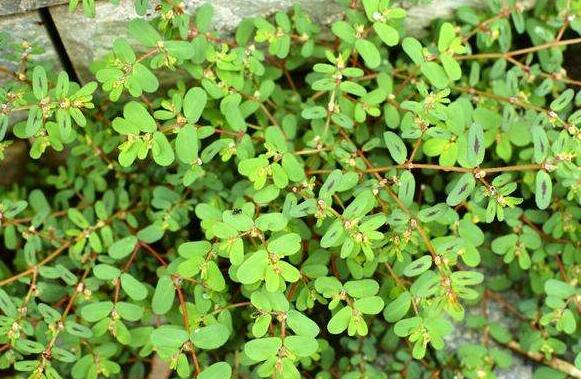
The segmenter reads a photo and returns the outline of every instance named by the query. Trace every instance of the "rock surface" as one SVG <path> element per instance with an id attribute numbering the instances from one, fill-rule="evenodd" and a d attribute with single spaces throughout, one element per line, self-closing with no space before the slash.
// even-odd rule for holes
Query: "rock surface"
<path id="1" fill-rule="evenodd" d="M 126 25 L 127 21 L 137 17 L 133 6 L 133 2 L 129 0 L 122 0 L 119 6 L 114 5 L 107 1 L 97 3 L 97 16 L 94 20 L 84 17 L 81 9 L 77 9 L 78 16 L 72 18 L 66 6 L 60 6 L 49 8 L 63 42 L 81 79 L 88 80 L 91 76 L 88 69 L 90 62 L 109 51 L 115 38 L 127 35 Z M 326 24 L 339 16 L 342 8 L 333 0 L 184 0 L 187 12 L 193 13 L 195 9 L 204 4 L 209 2 L 215 7 L 214 24 L 215 29 L 222 32 L 232 31 L 242 19 L 260 15 L 268 15 L 280 10 L 288 9 L 297 4 L 307 11 L 314 19 L 321 23 Z M 463 5 L 483 6 L 485 0 L 433 0 L 427 5 L 410 5 L 405 1 L 399 3 L 409 11 L 405 26 L 409 34 L 418 35 L 436 18 L 449 17 L 453 10 Z"/>
<path id="2" fill-rule="evenodd" d="M 446 337 L 446 348 L 450 351 L 457 351 L 467 344 L 481 344 L 482 336 L 482 332 L 470 328 L 463 323 L 455 323 L 453 332 Z M 518 355 L 513 353 L 512 355 L 512 365 L 506 369 L 497 369 L 495 372 L 497 379 L 533 379 L 533 365 Z M 489 322 L 498 323 L 509 330 L 514 329 L 517 325 L 508 317 L 500 304 L 490 299 L 486 304 L 486 318 Z M 466 313 L 472 315 L 482 315 L 483 310 L 481 306 L 471 307 L 466 309 Z M 490 339 L 490 344 L 509 351 L 505 347 L 496 344 Z"/>
<path id="3" fill-rule="evenodd" d="M 47 32 L 38 11 L 29 12 L 0 17 L 0 33 L 5 31 L 11 39 L 10 42 L 15 43 L 20 43 L 26 41 L 34 46 L 43 48 L 44 52 L 32 57 L 34 62 L 42 62 L 53 67 L 60 67 L 60 62 L 51 40 Z M 3 50 L 0 54 L 0 65 L 13 70 L 17 69 L 13 59 L 7 55 Z M 0 75 L 0 84 L 3 79 Z"/>
<path id="4" fill-rule="evenodd" d="M 56 5 L 63 4 L 67 2 L 67 0 L 2 0 L 0 3 L 0 15 L 6 15 L 25 12 L 37 9 Z"/>

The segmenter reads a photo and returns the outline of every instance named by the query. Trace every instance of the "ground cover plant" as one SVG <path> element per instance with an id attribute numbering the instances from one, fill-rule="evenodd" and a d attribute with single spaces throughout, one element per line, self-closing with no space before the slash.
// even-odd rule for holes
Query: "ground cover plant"
<path id="1" fill-rule="evenodd" d="M 95 81 L 80 85 L 33 59 L 38 47 L 4 36 L 2 55 L 14 59 L 16 69 L 2 68 L 6 77 L 0 95 L 0 152 L 8 158 L 12 144 L 27 142 L 31 159 L 22 178 L 0 189 L 0 288 L 0 367 L 3 376 L 18 378 L 144 378 L 167 363 L 173 377 L 209 379 L 244 378 L 492 378 L 518 358 L 534 366 L 535 378 L 581 377 L 581 321 L 580 168 L 581 83 L 567 72 L 568 52 L 581 42 L 581 0 L 538 1 L 531 7 L 516 1 L 490 0 L 483 9 L 459 8 L 452 20 L 437 20 L 423 38 L 413 38 L 404 32 L 405 10 L 382 0 L 343 1 L 346 12 L 328 28 L 315 24 L 301 8 L 243 21 L 232 37 L 212 31 L 212 6 L 203 6 L 190 16 L 178 2 L 167 0 L 156 6 L 153 20 L 137 18 L 128 23 L 130 37 L 115 39 L 111 53 L 94 64 Z M 477 339 L 452 348 L 450 336 L 455 328 L 476 331 Z M 502 311 L 501 320 L 488 316 L 491 303 Z"/>

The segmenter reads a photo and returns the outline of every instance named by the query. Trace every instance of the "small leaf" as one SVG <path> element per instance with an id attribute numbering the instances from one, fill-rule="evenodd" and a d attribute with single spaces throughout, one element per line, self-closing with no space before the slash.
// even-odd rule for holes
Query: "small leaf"
<path id="1" fill-rule="evenodd" d="M 396 29 L 391 26 L 381 22 L 375 22 L 373 25 L 374 30 L 380 38 L 386 45 L 390 46 L 396 46 L 399 41 L 399 34 Z"/>
<path id="2" fill-rule="evenodd" d="M 410 293 L 407 291 L 401 294 L 394 300 L 386 306 L 383 314 L 386 321 L 391 322 L 397 322 L 405 316 L 409 310 L 411 306 L 412 298 Z"/>
<path id="3" fill-rule="evenodd" d="M 48 86 L 46 72 L 42 66 L 36 65 L 33 70 L 32 80 L 32 84 L 34 97 L 38 100 L 40 100 L 47 96 L 48 92 Z"/>
<path id="4" fill-rule="evenodd" d="M 429 80 L 432 85 L 439 89 L 442 89 L 447 87 L 449 83 L 448 77 L 444 69 L 438 64 L 434 62 L 423 62 L 421 65 L 421 71 L 424 76 Z"/>
<path id="5" fill-rule="evenodd" d="M 374 315 L 380 313 L 383 309 L 384 305 L 383 298 L 376 296 L 364 297 L 366 298 L 357 299 L 353 304 L 354 308 L 364 314 Z"/>
<path id="6" fill-rule="evenodd" d="M 197 123 L 200 118 L 205 107 L 207 102 L 207 94 L 202 88 L 198 87 L 194 87 L 189 90 L 184 97 L 183 104 L 183 108 L 184 114 L 187 119 L 189 123 L 193 124 Z"/>
<path id="7" fill-rule="evenodd" d="M 405 162 L 407 155 L 407 150 L 405 145 L 400 137 L 392 132 L 388 131 L 384 133 L 384 140 L 389 151 L 392 157 L 398 164 L 402 164 Z"/>
<path id="8" fill-rule="evenodd" d="M 541 209 L 546 209 L 550 205 L 552 198 L 552 184 L 551 179 L 548 173 L 542 169 L 537 172 L 536 178 L 535 201 L 538 208 Z"/>
<path id="9" fill-rule="evenodd" d="M 252 340 L 246 343 L 244 347 L 244 351 L 247 356 L 256 361 L 264 361 L 276 355 L 278 351 L 282 346 L 282 340 L 278 337 L 266 337 L 268 338 L 263 338 Z"/>
<path id="10" fill-rule="evenodd" d="M 332 196 L 337 190 L 341 183 L 342 174 L 341 170 L 333 170 L 329 175 L 321 187 L 319 191 L 319 198 L 326 198 Z"/>
<path id="11" fill-rule="evenodd" d="M 173 281 L 169 275 L 165 275 L 160 277 L 155 289 L 154 294 L 152 300 L 152 310 L 154 314 L 161 315 L 166 314 L 171 308 L 173 304 L 175 297 L 175 289 Z"/>
<path id="12" fill-rule="evenodd" d="M 447 75 L 450 80 L 455 81 L 459 80 L 462 76 L 462 71 L 460 66 L 456 60 L 452 57 L 448 55 L 444 54 L 440 56 L 442 64 Z"/>
<path id="13" fill-rule="evenodd" d="M 432 263 L 432 258 L 430 255 L 426 255 L 412 262 L 405 267 L 403 272 L 405 276 L 411 277 L 419 275 L 426 271 L 431 267 Z"/>
<path id="14" fill-rule="evenodd" d="M 575 95 L 575 93 L 573 89 L 569 88 L 562 92 L 560 96 L 551 102 L 550 107 L 552 111 L 558 112 L 562 110 L 568 105 L 570 104 L 573 99 Z"/>
<path id="15" fill-rule="evenodd" d="M 374 44 L 369 41 L 361 39 L 357 39 L 355 42 L 355 48 L 360 55 L 363 59 L 367 67 L 371 68 L 371 69 L 375 68 L 379 66 L 381 62 L 381 57 L 379 52 L 377 48 Z"/>
<path id="16" fill-rule="evenodd" d="M 320 331 L 318 325 L 313 321 L 309 318 L 300 312 L 295 310 L 289 310 L 287 314 L 287 324 L 289 328 L 295 332 L 295 334 L 310 337 L 316 337 Z"/>
<path id="17" fill-rule="evenodd" d="M 133 38 L 137 39 L 140 42 L 147 47 L 155 47 L 158 41 L 162 40 L 162 37 L 152 25 L 143 19 L 137 18 L 130 21 L 128 27 L 129 32 Z"/>
<path id="18" fill-rule="evenodd" d="M 440 203 L 431 207 L 422 209 L 418 214 L 418 218 L 423 222 L 428 222 L 433 221 L 443 216 L 445 212 L 449 209 L 444 203 Z"/>
<path id="19" fill-rule="evenodd" d="M 544 288 L 547 295 L 557 297 L 561 299 L 566 299 L 574 295 L 575 295 L 575 288 L 571 284 L 558 280 L 554 279 L 550 279 L 545 282 Z"/>
<path id="20" fill-rule="evenodd" d="M 89 322 L 95 322 L 100 320 L 108 316 L 111 312 L 114 306 L 111 301 L 103 301 L 99 302 L 96 302 L 85 305 L 81 310 L 81 317 Z"/>
<path id="21" fill-rule="evenodd" d="M 158 328 L 152 331 L 150 337 L 151 343 L 155 346 L 173 348 L 177 349 L 181 347 L 188 339 L 188 334 L 182 327 L 175 325 L 163 325 Z"/>
<path id="22" fill-rule="evenodd" d="M 445 52 L 450 48 L 451 44 L 455 37 L 455 32 L 454 27 L 450 22 L 446 22 L 441 25 L 439 33 L 438 44 L 438 50 L 441 52 Z"/>
<path id="23" fill-rule="evenodd" d="M 215 323 L 217 324 L 213 324 L 199 328 L 194 329 L 191 334 L 191 340 L 194 345 L 198 348 L 208 350 L 215 349 L 225 344 L 228 339 L 230 335 L 230 330 L 225 326 L 219 323 Z"/>
<path id="24" fill-rule="evenodd" d="M 413 203 L 415 191 L 416 184 L 414 175 L 409 171 L 403 171 L 399 178 L 400 184 L 399 182 L 398 196 L 404 205 L 409 207 Z"/>
<path id="25" fill-rule="evenodd" d="M 193 164 L 197 160 L 198 156 L 199 143 L 198 138 L 197 129 L 193 126 L 188 124 L 181 128 L 178 133 L 175 141 L 176 153 L 177 157 L 182 163 L 189 164 Z"/>
<path id="26" fill-rule="evenodd" d="M 469 173 L 464 173 L 456 183 L 450 192 L 447 197 L 446 202 L 449 206 L 455 206 L 461 203 L 469 197 L 475 187 L 476 181 L 473 174 Z"/>
<path id="27" fill-rule="evenodd" d="M 144 284 L 139 281 L 131 275 L 124 272 L 120 277 L 121 282 L 121 286 L 123 289 L 131 299 L 138 301 L 144 300 L 147 296 L 147 289 Z"/>
<path id="28" fill-rule="evenodd" d="M 152 154 L 155 162 L 162 166 L 169 166 L 175 159 L 174 152 L 167 138 L 163 133 L 157 131 L 153 133 L 153 139 Z"/>
<path id="29" fill-rule="evenodd" d="M 541 126 L 536 126 L 531 129 L 533 144 L 533 150 L 534 160 L 537 164 L 543 162 L 546 158 L 549 152 L 550 147 L 548 138 L 546 132 Z"/>
<path id="30" fill-rule="evenodd" d="M 266 250 L 260 250 L 250 255 L 242 264 L 238 269 L 237 275 L 241 283 L 246 284 L 251 284 L 263 279 L 265 274 L 268 256 Z"/>
<path id="31" fill-rule="evenodd" d="M 13 302 L 9 295 L 2 289 L 0 287 L 0 310 L 6 315 L 10 317 L 16 317 L 18 313 L 16 307 Z"/>
<path id="32" fill-rule="evenodd" d="M 300 336 L 287 336 L 284 341 L 284 346 L 290 350 L 294 354 L 299 357 L 308 357 L 317 352 L 319 345 L 316 339 L 312 337 Z"/>
<path id="33" fill-rule="evenodd" d="M 109 255 L 113 258 L 118 259 L 126 258 L 125 257 L 132 253 L 133 250 L 136 246 L 138 241 L 135 236 L 129 236 L 117 241 L 111 245 L 108 251 Z"/>
<path id="34" fill-rule="evenodd" d="M 232 368 L 228 363 L 224 362 L 218 362 L 209 366 L 202 371 L 196 379 L 230 379 L 232 374 Z"/>
<path id="35" fill-rule="evenodd" d="M 484 139 L 484 134 L 482 126 L 478 123 L 473 123 L 468 131 L 467 146 L 467 160 L 471 166 L 475 167 L 480 165 L 483 161 L 485 152 Z"/>
<path id="36" fill-rule="evenodd" d="M 348 326 L 352 316 L 352 311 L 351 307 L 347 306 L 339 310 L 331 319 L 327 325 L 328 331 L 332 334 L 339 334 L 346 330 Z"/>
<path id="37" fill-rule="evenodd" d="M 424 61 L 423 52 L 422 54 L 423 48 L 421 44 L 417 39 L 411 37 L 407 37 L 403 39 L 402 44 L 403 49 L 413 62 L 413 63 L 417 65 L 421 65 Z"/>

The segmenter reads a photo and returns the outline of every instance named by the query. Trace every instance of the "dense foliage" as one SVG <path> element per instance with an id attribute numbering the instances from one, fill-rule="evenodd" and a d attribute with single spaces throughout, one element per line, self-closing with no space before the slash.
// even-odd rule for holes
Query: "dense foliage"
<path id="1" fill-rule="evenodd" d="M 405 34 L 405 10 L 390 5 L 388 0 L 345 1 L 345 15 L 327 29 L 316 24 L 300 9 L 242 22 L 232 38 L 212 31 L 212 7 L 203 5 L 192 17 L 176 1 L 162 1 L 152 22 L 138 17 L 127 25 L 131 37 L 115 39 L 111 53 L 93 65 L 96 81 L 80 86 L 33 59 L 38 50 L 24 41 L 6 40 L 3 55 L 15 59 L 15 69 L 7 68 L 0 101 L 0 149 L 8 158 L 13 144 L 29 141 L 31 159 L 21 180 L 0 189 L 0 227 L 2 255 L 0 266 L 0 367 L 4 376 L 42 378 L 144 377 L 168 363 L 175 376 L 208 379 L 245 378 L 494 378 L 496 370 L 509 368 L 515 356 L 535 365 L 535 378 L 581 377 L 581 232 L 581 173 L 580 166 L 581 84 L 565 71 L 567 50 L 581 43 L 581 0 L 537 1 L 532 8 L 511 0 L 489 0 L 486 9 L 459 8 L 451 21 L 438 20 L 420 40 Z M 452 346 L 450 334 L 476 330 L 477 339 Z M 489 317 L 491 306 L 502 316 Z"/>

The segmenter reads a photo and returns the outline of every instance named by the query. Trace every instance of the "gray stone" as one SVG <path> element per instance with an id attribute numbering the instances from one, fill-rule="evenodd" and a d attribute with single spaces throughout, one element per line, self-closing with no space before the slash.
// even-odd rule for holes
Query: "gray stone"
<path id="1" fill-rule="evenodd" d="M 20 13 L 37 9 L 66 3 L 68 0 L 0 0 L 0 15 L 7 15 L 16 13 Z"/>
<path id="2" fill-rule="evenodd" d="M 37 11 L 23 13 L 9 16 L 0 16 L 0 32 L 5 32 L 9 34 L 11 43 L 20 43 L 27 42 L 33 46 L 43 48 L 43 53 L 30 55 L 30 61 L 39 63 L 41 62 L 49 68 L 61 68 L 60 62 L 49 36 Z M 0 56 L 0 65 L 4 68 L 13 71 L 18 70 L 18 62 L 21 56 L 15 57 L 11 57 L 4 51 Z M 0 75 L 0 83 L 5 79 L 5 75 Z"/>
<path id="3" fill-rule="evenodd" d="M 463 323 L 454 323 L 454 331 L 446 337 L 446 349 L 451 352 L 456 351 L 466 344 L 481 344 L 482 332 L 469 328 Z M 512 366 L 506 369 L 497 369 L 495 373 L 498 379 L 532 379 L 534 368 L 530 362 L 517 355 L 512 352 Z M 486 302 L 487 309 L 486 317 L 488 321 L 498 323 L 510 330 L 519 325 L 509 317 L 507 317 L 505 312 L 499 303 L 491 299 Z M 474 315 L 482 315 L 482 308 L 481 305 L 467 308 L 466 313 Z M 502 346 L 496 344 L 493 340 L 489 339 L 489 346 L 497 346 L 504 349 L 510 353 L 510 350 Z"/>
<path id="4" fill-rule="evenodd" d="M 110 51 L 112 43 L 115 38 L 127 35 L 126 22 L 136 17 L 132 0 L 122 0 L 120 5 L 116 6 L 108 2 L 98 2 L 95 20 L 82 16 L 82 10 L 78 9 L 75 17 L 71 16 L 66 6 L 51 7 L 50 11 L 65 46 L 81 79 L 86 81 L 91 78 L 88 68 L 90 63 Z M 185 0 L 186 12 L 194 12 L 196 8 L 207 2 L 211 2 L 215 9 L 214 24 L 215 29 L 222 32 L 232 31 L 243 18 L 261 15 L 268 15 L 280 10 L 285 10 L 297 3 L 304 9 L 318 22 L 326 24 L 337 18 L 340 14 L 342 8 L 332 0 Z M 408 9 L 408 17 L 406 23 L 406 28 L 411 35 L 420 35 L 433 19 L 450 16 L 453 10 L 463 5 L 471 5 L 482 6 L 485 0 L 433 0 L 430 4 L 412 6 L 403 1 L 402 6 Z"/>

